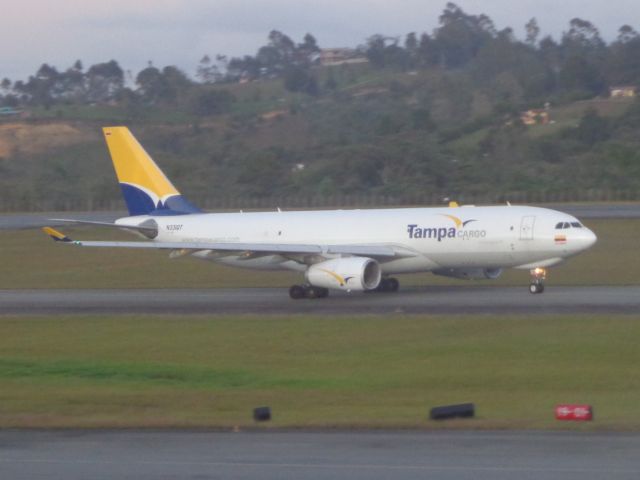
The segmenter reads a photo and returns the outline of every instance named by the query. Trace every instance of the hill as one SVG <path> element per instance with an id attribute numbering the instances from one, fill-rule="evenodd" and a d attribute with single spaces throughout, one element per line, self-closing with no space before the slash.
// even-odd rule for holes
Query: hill
<path id="1" fill-rule="evenodd" d="M 219 66 L 205 56 L 198 68 L 198 82 L 173 67 L 147 67 L 135 76 L 135 87 L 125 85 L 123 71 L 114 60 L 85 69 L 79 61 L 64 72 L 46 64 L 26 81 L 2 80 L 0 104 L 25 110 L 21 119 L 6 116 L 0 125 L 0 210 L 20 210 L 110 208 L 121 206 L 106 150 L 100 138 L 100 126 L 127 124 L 185 195 L 205 208 L 250 208 L 422 204 L 440 203 L 449 197 L 465 202 L 593 200 L 629 200 L 640 199 L 640 105 L 637 88 L 640 82 L 640 35 L 630 26 L 621 26 L 619 38 L 607 45 L 591 22 L 575 17 L 560 40 L 539 37 L 540 29 L 533 18 L 527 25 L 527 39 L 518 41 L 511 29 L 498 30 L 486 15 L 471 15 L 449 2 L 440 18 L 440 26 L 430 33 L 409 33 L 404 40 L 374 34 L 358 49 L 343 49 L 346 60 L 323 65 L 321 49 L 310 34 L 298 44 L 274 29 L 255 56 L 220 60 Z"/>

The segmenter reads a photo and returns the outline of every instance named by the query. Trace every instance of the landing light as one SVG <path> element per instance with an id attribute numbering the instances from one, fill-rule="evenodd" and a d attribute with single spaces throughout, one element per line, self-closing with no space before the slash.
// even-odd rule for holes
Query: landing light
<path id="1" fill-rule="evenodd" d="M 546 275 L 546 271 L 544 268 L 538 267 L 533 270 L 533 275 L 538 278 L 544 278 Z"/>

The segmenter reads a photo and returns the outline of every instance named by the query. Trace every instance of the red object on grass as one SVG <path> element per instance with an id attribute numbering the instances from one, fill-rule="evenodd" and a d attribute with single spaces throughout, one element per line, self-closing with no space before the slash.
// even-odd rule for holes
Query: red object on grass
<path id="1" fill-rule="evenodd" d="M 556 406 L 555 413 L 555 418 L 558 420 L 583 421 L 593 421 L 593 408 L 591 405 L 569 404 L 561 404 Z"/>

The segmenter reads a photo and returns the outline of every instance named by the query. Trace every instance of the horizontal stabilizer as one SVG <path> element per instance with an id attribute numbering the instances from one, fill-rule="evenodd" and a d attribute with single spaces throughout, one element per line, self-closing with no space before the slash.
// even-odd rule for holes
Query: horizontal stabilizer
<path id="1" fill-rule="evenodd" d="M 143 232 L 153 233 L 157 234 L 158 229 L 156 224 L 150 225 L 126 225 L 107 222 L 91 221 L 86 220 L 68 219 L 48 219 L 49 221 L 56 222 L 61 222 L 74 224 L 94 226 L 109 227 L 123 229 L 133 230 Z"/>
<path id="2" fill-rule="evenodd" d="M 48 235 L 55 241 L 68 242 L 72 242 L 72 240 L 68 237 L 60 232 L 50 227 L 43 227 L 42 229 L 44 233 Z"/>

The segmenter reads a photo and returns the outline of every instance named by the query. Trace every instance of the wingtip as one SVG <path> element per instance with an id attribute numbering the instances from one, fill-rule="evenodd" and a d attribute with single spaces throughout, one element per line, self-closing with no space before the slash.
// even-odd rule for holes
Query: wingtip
<path id="1" fill-rule="evenodd" d="M 43 227 L 42 229 L 44 233 L 51 237 L 54 241 L 68 242 L 72 242 L 72 240 L 68 237 L 60 232 L 50 227 Z"/>

